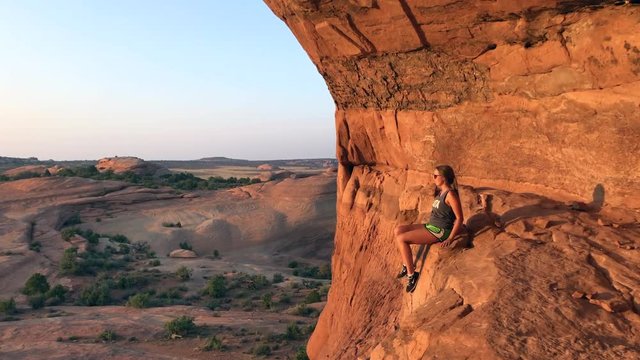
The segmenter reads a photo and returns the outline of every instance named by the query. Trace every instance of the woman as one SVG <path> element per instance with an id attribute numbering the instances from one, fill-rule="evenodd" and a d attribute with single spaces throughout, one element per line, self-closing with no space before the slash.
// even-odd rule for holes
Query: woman
<path id="1" fill-rule="evenodd" d="M 444 247 L 449 247 L 453 244 L 453 240 L 460 231 L 463 225 L 464 219 L 458 192 L 457 181 L 453 169 L 447 165 L 440 165 L 435 168 L 433 175 L 433 181 L 435 185 L 434 194 L 435 198 L 432 207 L 431 216 L 428 224 L 421 224 L 403 225 L 395 227 L 395 239 L 398 245 L 403 261 L 403 267 L 397 277 L 401 278 L 407 275 L 409 280 L 406 288 L 406 292 L 413 292 L 416 286 L 419 275 L 415 270 L 410 244 L 424 244 L 428 245 L 438 242 Z"/>

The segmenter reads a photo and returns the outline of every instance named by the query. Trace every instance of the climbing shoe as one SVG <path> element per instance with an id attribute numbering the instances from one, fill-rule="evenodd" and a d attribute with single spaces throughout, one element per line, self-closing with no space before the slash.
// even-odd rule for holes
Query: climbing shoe
<path id="1" fill-rule="evenodd" d="M 415 290 L 419 276 L 419 272 L 415 271 L 413 275 L 408 277 L 408 281 L 406 289 L 406 292 L 412 292 Z"/>
<path id="2" fill-rule="evenodd" d="M 405 267 L 403 264 L 402 269 L 397 275 L 397 277 L 398 279 L 406 276 L 407 274 L 407 270 L 406 265 Z"/>

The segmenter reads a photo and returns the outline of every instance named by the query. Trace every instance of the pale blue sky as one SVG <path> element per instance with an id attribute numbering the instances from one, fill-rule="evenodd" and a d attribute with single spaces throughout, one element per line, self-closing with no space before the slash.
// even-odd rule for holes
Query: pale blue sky
<path id="1" fill-rule="evenodd" d="M 224 156 L 248 159 L 335 157 L 334 105 L 322 77 L 284 23 L 260 0 L 172 0 L 0 0 L 0 156 L 35 157 L 42 159 L 95 159 L 106 156 L 131 155 L 149 159 L 193 159 L 210 156 Z"/>

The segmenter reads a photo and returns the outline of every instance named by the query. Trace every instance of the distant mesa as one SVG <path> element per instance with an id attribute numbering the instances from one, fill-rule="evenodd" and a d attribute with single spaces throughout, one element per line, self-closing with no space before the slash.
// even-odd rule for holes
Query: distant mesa
<path id="1" fill-rule="evenodd" d="M 266 163 L 258 166 L 257 167 L 258 170 L 263 171 L 268 171 L 281 170 L 281 168 L 277 166 Z"/>
<path id="2" fill-rule="evenodd" d="M 197 255 L 194 251 L 190 250 L 182 249 L 178 249 L 171 251 L 169 255 L 172 258 L 195 258 L 198 256 Z"/>
<path id="3" fill-rule="evenodd" d="M 116 174 L 128 172 L 132 172 L 138 175 L 147 175 L 158 176 L 170 173 L 169 170 L 155 163 L 147 162 L 142 159 L 135 157 L 110 157 L 99 159 L 96 168 L 101 172 L 112 171 Z"/>

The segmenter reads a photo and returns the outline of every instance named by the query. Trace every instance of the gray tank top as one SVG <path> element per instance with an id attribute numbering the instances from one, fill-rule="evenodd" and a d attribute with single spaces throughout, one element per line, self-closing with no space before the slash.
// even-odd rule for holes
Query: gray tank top
<path id="1" fill-rule="evenodd" d="M 432 208 L 429 224 L 434 225 L 442 229 L 452 229 L 454 222 L 456 218 L 455 214 L 452 209 L 445 201 L 445 199 L 449 191 L 448 190 L 435 197 Z"/>

